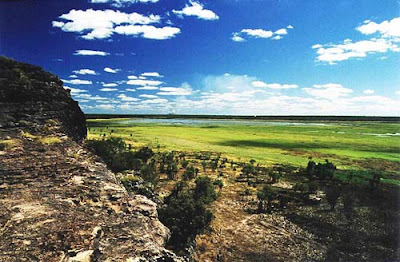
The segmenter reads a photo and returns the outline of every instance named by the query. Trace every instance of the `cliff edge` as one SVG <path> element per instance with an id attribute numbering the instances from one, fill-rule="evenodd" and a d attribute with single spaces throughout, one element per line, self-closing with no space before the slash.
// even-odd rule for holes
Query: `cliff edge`
<path id="1" fill-rule="evenodd" d="M 37 67 L 1 57 L 0 62 L 0 261 L 182 261 L 182 259 L 163 247 L 169 236 L 169 230 L 158 220 L 156 204 L 142 195 L 130 195 L 100 159 L 77 143 L 86 136 L 85 118 L 78 105 L 64 88 L 59 78 Z"/>

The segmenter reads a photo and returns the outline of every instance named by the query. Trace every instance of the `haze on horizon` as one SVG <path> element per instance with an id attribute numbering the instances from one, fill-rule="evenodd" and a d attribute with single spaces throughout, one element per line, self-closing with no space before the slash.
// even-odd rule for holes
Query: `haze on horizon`
<path id="1" fill-rule="evenodd" d="M 46 70 L 58 75 L 86 113 L 135 114 L 169 114 L 286 115 L 345 115 L 400 116 L 400 3 L 396 0 L 379 1 L 335 0 L 318 1 L 272 0 L 223 0 L 219 1 L 199 0 L 172 1 L 162 0 L 122 0 L 26 1 L 0 1 L 0 54 L 21 61 L 42 66 Z"/>

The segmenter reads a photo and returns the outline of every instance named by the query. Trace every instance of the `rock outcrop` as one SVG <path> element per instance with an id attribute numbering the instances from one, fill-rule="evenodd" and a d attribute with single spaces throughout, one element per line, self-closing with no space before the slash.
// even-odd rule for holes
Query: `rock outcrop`
<path id="1" fill-rule="evenodd" d="M 113 173 L 109 171 L 101 160 L 83 147 L 76 140 L 82 139 L 86 133 L 84 117 L 77 104 L 63 88 L 60 79 L 36 67 L 1 58 L 0 103 L 0 261 L 182 261 L 182 259 L 164 247 L 165 243 L 169 236 L 169 230 L 158 220 L 156 204 L 144 196 L 128 194 Z"/>
<path id="2" fill-rule="evenodd" d="M 76 140 L 82 140 L 86 135 L 86 130 L 85 117 L 83 113 L 80 109 L 77 102 L 71 99 L 69 91 L 64 89 L 62 81 L 56 76 L 44 71 L 42 68 L 24 63 L 20 63 L 4 57 L 0 57 L 0 127 L 6 128 L 15 127 L 20 127 L 27 128 L 43 132 L 43 125 L 47 125 L 49 121 L 56 121 L 68 135 Z"/>

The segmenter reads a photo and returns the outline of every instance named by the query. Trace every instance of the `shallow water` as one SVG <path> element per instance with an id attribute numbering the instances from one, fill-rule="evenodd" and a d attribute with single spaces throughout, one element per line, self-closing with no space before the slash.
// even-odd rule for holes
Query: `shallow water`
<path id="1" fill-rule="evenodd" d="M 145 118 L 138 119 L 134 119 L 122 120 L 118 121 L 119 124 L 125 125 L 141 123 L 153 124 L 172 125 L 194 125 L 203 126 L 228 125 L 232 125 L 237 124 L 241 125 L 264 126 L 328 126 L 333 125 L 328 123 L 306 122 L 277 121 L 250 120 L 240 120 L 218 119 L 167 119 Z"/>

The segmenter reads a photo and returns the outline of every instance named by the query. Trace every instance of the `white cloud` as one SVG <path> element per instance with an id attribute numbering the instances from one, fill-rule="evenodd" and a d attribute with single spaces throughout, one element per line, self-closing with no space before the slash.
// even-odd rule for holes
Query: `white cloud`
<path id="1" fill-rule="evenodd" d="M 243 42 L 246 40 L 242 37 L 238 35 L 240 34 L 236 33 L 233 33 L 231 40 L 235 41 L 236 42 Z"/>
<path id="2" fill-rule="evenodd" d="M 89 50 L 76 50 L 74 54 L 74 55 L 87 56 L 105 56 L 109 55 L 109 53 L 101 51 Z"/>
<path id="3" fill-rule="evenodd" d="M 86 80 L 77 79 L 67 80 L 62 79 L 63 82 L 66 83 L 76 85 L 91 85 L 92 83 L 92 81 Z"/>
<path id="4" fill-rule="evenodd" d="M 127 35 L 131 35 L 137 37 L 141 37 L 149 39 L 160 40 L 170 39 L 181 32 L 179 28 L 167 26 L 158 28 L 158 27 L 146 25 L 125 25 L 121 26 L 117 26 L 115 29 L 115 32 L 121 34 Z"/>
<path id="5" fill-rule="evenodd" d="M 79 76 L 75 75 L 71 75 L 68 77 L 73 78 L 77 78 Z"/>
<path id="6" fill-rule="evenodd" d="M 348 96 L 349 94 L 353 93 L 353 89 L 346 88 L 339 84 L 331 83 L 327 83 L 329 84 L 317 85 L 313 85 L 313 87 L 309 88 L 303 88 L 304 91 L 310 95 L 318 98 L 331 100 L 339 98 L 344 96 Z"/>
<path id="7" fill-rule="evenodd" d="M 158 95 L 167 96 L 182 96 L 191 95 L 192 93 L 192 89 L 189 87 L 161 87 L 160 90 L 161 91 L 157 93 Z"/>
<path id="8" fill-rule="evenodd" d="M 166 99 L 150 99 L 142 101 L 143 104 L 159 104 L 166 103 L 169 101 Z"/>
<path id="9" fill-rule="evenodd" d="M 104 104 L 100 104 L 102 105 L 97 105 L 94 107 L 100 109 L 105 110 L 114 110 L 115 108 L 115 106 L 114 105 Z"/>
<path id="10" fill-rule="evenodd" d="M 151 99 L 155 99 L 159 97 L 155 95 L 141 94 L 143 95 L 139 95 L 139 97 Z"/>
<path id="11" fill-rule="evenodd" d="M 134 80 L 139 78 L 138 77 L 134 75 L 130 75 L 129 74 L 128 79 Z"/>
<path id="12" fill-rule="evenodd" d="M 394 37 L 395 38 L 399 38 L 400 36 L 400 17 L 396 17 L 398 18 L 394 18 L 391 20 L 386 20 L 378 24 L 378 23 L 368 20 L 364 21 L 363 25 L 360 26 L 355 29 L 357 30 L 363 34 L 368 35 L 376 33 L 380 34 L 383 37 L 390 38 Z"/>
<path id="13" fill-rule="evenodd" d="M 144 72 L 146 73 L 142 73 L 141 76 L 150 77 L 164 77 L 157 72 Z"/>
<path id="14" fill-rule="evenodd" d="M 125 90 L 125 91 L 132 92 L 137 92 L 135 91 L 137 90 L 128 88 L 126 89 Z"/>
<path id="15" fill-rule="evenodd" d="M 274 34 L 280 35 L 284 35 L 288 34 L 287 30 L 285 28 L 281 28 L 283 29 L 280 29 L 274 32 Z"/>
<path id="16" fill-rule="evenodd" d="M 118 89 L 116 88 L 101 88 L 100 91 L 107 92 L 118 91 Z"/>
<path id="17" fill-rule="evenodd" d="M 364 90 L 363 93 L 366 94 L 374 94 L 375 92 L 375 91 L 371 89 L 366 89 L 368 90 Z"/>
<path id="18" fill-rule="evenodd" d="M 201 3 L 193 1 L 190 1 L 188 6 L 187 4 L 182 10 L 173 10 L 172 12 L 182 18 L 184 16 L 193 16 L 206 20 L 215 20 L 219 19 L 219 16 L 212 11 L 207 9 L 204 9 L 204 7 Z"/>
<path id="19" fill-rule="evenodd" d="M 240 33 L 244 33 L 250 36 L 257 38 L 268 38 L 273 36 L 273 32 L 269 30 L 257 29 L 244 29 L 240 31 L 242 32 Z"/>
<path id="20" fill-rule="evenodd" d="M 263 88 L 280 89 L 289 89 L 298 88 L 298 85 L 294 84 L 288 84 L 270 83 L 266 83 L 262 81 L 254 81 L 251 83 L 253 87 L 259 88 Z"/>
<path id="21" fill-rule="evenodd" d="M 179 28 L 167 26 L 163 27 L 156 27 L 149 24 L 158 24 L 162 21 L 160 16 L 151 14 L 147 16 L 135 12 L 131 13 L 127 13 L 111 10 L 95 10 L 91 9 L 85 10 L 77 10 L 73 9 L 68 13 L 64 14 L 59 17 L 60 21 L 53 21 L 53 27 L 57 27 L 66 32 L 72 32 L 80 34 L 83 39 L 89 40 L 110 38 L 114 33 L 159 40 L 171 38 L 180 33 L 180 29 Z"/>
<path id="22" fill-rule="evenodd" d="M 318 44 L 313 45 L 312 48 L 317 50 L 317 61 L 324 62 L 331 64 L 335 64 L 338 62 L 347 60 L 353 58 L 363 58 L 370 54 L 379 53 L 386 53 L 390 51 L 395 52 L 400 52 L 400 48 L 398 42 L 400 42 L 400 17 L 390 20 L 386 20 L 379 24 L 369 20 L 365 20 L 363 24 L 355 29 L 364 35 L 370 35 L 375 34 L 375 36 L 369 39 L 357 41 L 354 41 L 348 38 L 339 44 L 333 44 L 331 43 L 322 45 Z"/>
<path id="23" fill-rule="evenodd" d="M 115 87 L 119 85 L 115 83 L 103 83 L 103 87 Z"/>
<path id="24" fill-rule="evenodd" d="M 396 94 L 399 95 L 400 95 L 400 90 L 395 91 Z"/>
<path id="25" fill-rule="evenodd" d="M 385 53 L 389 51 L 400 52 L 400 48 L 392 42 L 382 38 L 380 39 L 363 40 L 355 42 L 351 40 L 346 40 L 341 44 L 336 44 L 314 45 L 313 48 L 317 50 L 317 60 L 322 62 L 326 62 L 330 64 L 334 64 L 338 62 L 347 60 L 351 58 L 361 58 L 365 57 L 369 54 L 374 53 Z"/>
<path id="26" fill-rule="evenodd" d="M 120 100 L 126 102 L 130 102 L 139 101 L 140 99 L 133 97 L 126 96 L 125 94 L 121 94 L 116 97 L 120 98 Z"/>
<path id="27" fill-rule="evenodd" d="M 283 35 L 287 35 L 288 34 L 288 30 L 286 29 L 293 29 L 293 27 L 289 25 L 288 27 L 279 29 L 274 32 L 270 30 L 258 29 L 243 29 L 239 32 L 234 32 L 232 35 L 231 40 L 235 41 L 236 42 L 241 42 L 246 41 L 246 37 L 259 38 L 263 38 L 265 39 L 270 38 L 274 40 L 279 40 L 283 38 Z"/>
<path id="28" fill-rule="evenodd" d="M 147 80 L 137 79 L 135 80 L 131 80 L 127 81 L 128 86 L 129 85 L 146 86 L 158 86 L 164 83 L 162 81 L 154 80 Z"/>
<path id="29" fill-rule="evenodd" d="M 79 69 L 81 70 L 77 70 L 73 71 L 73 73 L 83 75 L 95 75 L 97 74 L 96 71 L 89 69 Z"/>
<path id="30" fill-rule="evenodd" d="M 120 71 L 120 69 L 114 69 L 107 67 L 106 68 L 105 66 L 104 71 L 110 73 L 114 73 L 114 74 Z"/>
<path id="31" fill-rule="evenodd" d="M 105 3 L 110 3 L 114 6 L 119 7 L 126 5 L 128 5 L 140 3 L 156 3 L 160 0 L 91 0 L 91 3 L 100 3 L 98 4 Z"/>
<path id="32" fill-rule="evenodd" d="M 157 90 L 160 88 L 153 86 L 142 86 L 144 87 L 139 87 L 136 89 L 141 90 Z"/>

